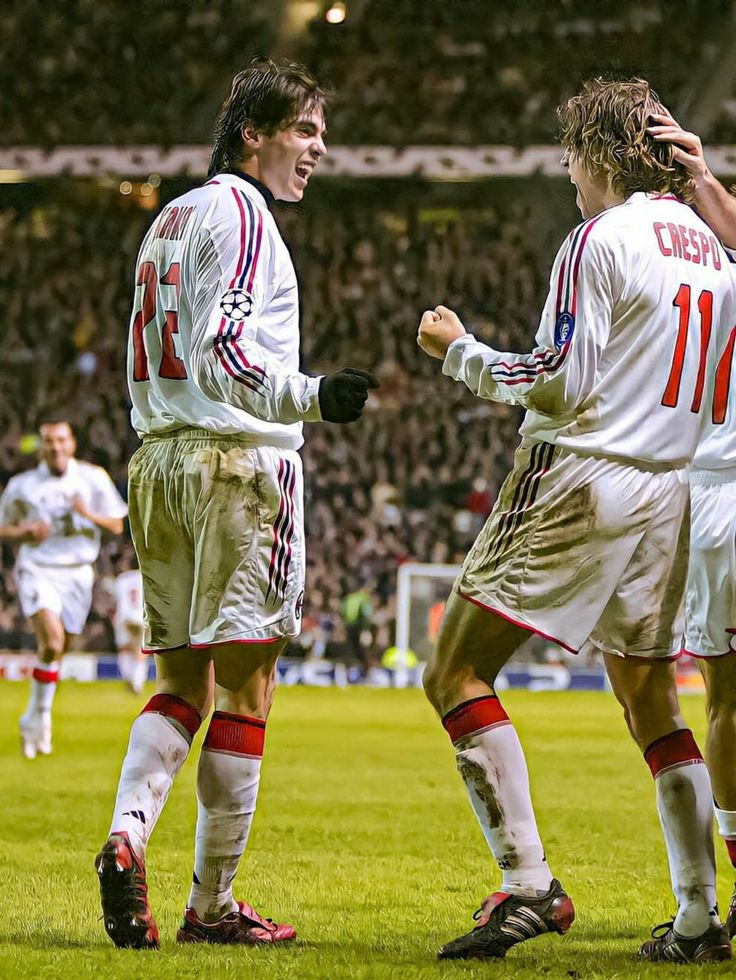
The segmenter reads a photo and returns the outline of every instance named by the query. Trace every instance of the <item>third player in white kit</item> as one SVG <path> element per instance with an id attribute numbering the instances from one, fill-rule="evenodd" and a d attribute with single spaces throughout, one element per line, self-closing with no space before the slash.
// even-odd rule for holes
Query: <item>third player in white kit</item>
<path id="1" fill-rule="evenodd" d="M 639 950 L 643 957 L 688 962 L 730 958 L 729 936 L 717 917 L 708 772 L 679 711 L 672 661 L 680 651 L 682 598 L 687 566 L 688 465 L 695 451 L 714 354 L 730 331 L 736 307 L 727 257 L 712 232 L 676 194 L 692 194 L 691 181 L 645 133 L 650 118 L 662 106 L 645 81 L 613 82 L 594 80 L 560 109 L 565 157 L 585 222 L 572 232 L 557 255 L 533 353 L 521 355 L 498 352 L 468 335 L 453 312 L 442 307 L 423 315 L 418 342 L 430 355 L 444 359 L 444 372 L 482 396 L 527 407 L 515 463 L 486 526 L 467 557 L 450 600 L 434 654 L 425 674 L 425 687 L 457 750 L 457 763 L 484 835 L 504 874 L 501 889 L 485 901 L 477 927 L 441 949 L 442 958 L 503 956 L 512 945 L 548 931 L 566 932 L 575 917 L 572 902 L 550 873 L 532 809 L 525 761 L 518 738 L 492 687 L 498 671 L 532 630 L 577 652 L 588 640 L 603 653 L 608 674 L 629 726 L 653 773 L 678 910 L 675 920 Z"/>
<path id="2" fill-rule="evenodd" d="M 69 423 L 65 421 L 48 421 L 39 426 L 41 465 L 11 478 L 0 500 L 0 538 L 19 544 L 15 575 L 20 603 L 24 614 L 34 625 L 39 661 L 33 672 L 29 702 L 20 722 L 22 750 L 27 759 L 52 752 L 52 708 L 59 677 L 61 660 L 68 647 L 71 637 L 82 633 L 92 602 L 95 563 L 100 549 L 102 530 L 119 535 L 127 509 L 109 475 L 99 467 L 74 458 L 76 443 Z"/>

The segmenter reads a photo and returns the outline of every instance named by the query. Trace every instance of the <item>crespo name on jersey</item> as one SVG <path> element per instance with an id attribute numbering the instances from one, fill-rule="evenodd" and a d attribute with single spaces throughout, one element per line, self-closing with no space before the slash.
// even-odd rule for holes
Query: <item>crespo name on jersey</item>
<path id="1" fill-rule="evenodd" d="M 244 290 L 233 288 L 226 291 L 222 296 L 220 300 L 220 309 L 226 318 L 237 321 L 242 320 L 249 316 L 253 309 L 254 303 L 252 295 Z"/>

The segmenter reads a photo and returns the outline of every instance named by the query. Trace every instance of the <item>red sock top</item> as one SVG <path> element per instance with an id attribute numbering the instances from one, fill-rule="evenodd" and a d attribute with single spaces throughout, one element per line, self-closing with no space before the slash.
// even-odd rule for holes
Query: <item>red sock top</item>
<path id="1" fill-rule="evenodd" d="M 143 708 L 141 714 L 148 712 L 157 713 L 169 717 L 175 721 L 193 738 L 202 723 L 199 713 L 193 706 L 183 699 L 173 695 L 163 694 L 155 694 Z"/>
<path id="2" fill-rule="evenodd" d="M 690 729 L 680 729 L 656 740 L 648 746 L 644 753 L 644 757 L 655 779 L 663 771 L 685 765 L 704 761 L 702 756 L 692 733 Z"/>
<path id="3" fill-rule="evenodd" d="M 219 711 L 215 711 L 210 722 L 203 748 L 210 751 L 254 758 L 263 758 L 266 722 L 261 719 Z"/>
<path id="4" fill-rule="evenodd" d="M 486 695 L 464 702 L 452 709 L 443 717 L 442 722 L 453 743 L 462 738 L 501 724 L 509 724 L 509 718 L 499 700 L 495 695 Z"/>

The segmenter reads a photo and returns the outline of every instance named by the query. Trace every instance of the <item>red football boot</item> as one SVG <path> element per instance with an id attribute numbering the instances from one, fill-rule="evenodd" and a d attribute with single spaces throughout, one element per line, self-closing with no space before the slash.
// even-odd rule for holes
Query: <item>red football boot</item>
<path id="1" fill-rule="evenodd" d="M 287 924 L 279 924 L 261 916 L 247 903 L 238 902 L 238 910 L 230 913 L 213 923 L 204 923 L 198 916 L 194 909 L 187 907 L 181 925 L 177 933 L 177 943 L 243 944 L 247 945 L 268 944 L 293 940 L 296 936 L 296 928 Z"/>
<path id="2" fill-rule="evenodd" d="M 149 906 L 144 862 L 138 859 L 131 847 L 127 833 L 121 832 L 108 837 L 96 859 L 95 865 L 99 878 L 104 925 L 108 936 L 118 948 L 159 949 L 159 932 Z"/>

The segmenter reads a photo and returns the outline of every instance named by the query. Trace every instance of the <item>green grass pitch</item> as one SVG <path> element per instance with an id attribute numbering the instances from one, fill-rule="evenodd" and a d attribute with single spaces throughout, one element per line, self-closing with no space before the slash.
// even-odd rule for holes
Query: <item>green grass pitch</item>
<path id="1" fill-rule="evenodd" d="M 290 948 L 244 949 L 175 946 L 174 935 L 188 892 L 193 849 L 195 764 L 190 759 L 180 776 L 148 850 L 150 893 L 163 940 L 160 953 L 119 952 L 109 943 L 100 922 L 93 858 L 106 833 L 119 767 L 138 702 L 115 683 L 64 684 L 57 698 L 54 756 L 29 762 L 20 759 L 15 722 L 27 695 L 26 684 L 0 684 L 1 741 L 0 869 L 4 902 L 0 919 L 0 977 L 5 978 L 260 978 L 521 978 L 684 977 L 692 968 L 641 966 L 634 953 L 653 925 L 670 917 L 673 907 L 650 774 L 626 732 L 614 699 L 607 694 L 506 692 L 503 699 L 527 749 L 538 816 L 550 863 L 575 900 L 579 919 L 567 937 L 545 936 L 512 950 L 504 962 L 437 963 L 437 946 L 471 927 L 471 913 L 499 879 L 465 799 L 448 742 L 419 691 L 285 688 L 279 691 L 270 723 L 259 807 L 250 844 L 237 881 L 237 893 L 263 912 L 295 923 L 301 938 Z M 720 901 L 726 904 L 733 881 L 722 844 L 717 840 Z M 685 713 L 700 739 L 703 735 L 702 698 L 684 699 Z M 730 964 L 723 964 L 707 973 L 731 973 Z"/>

